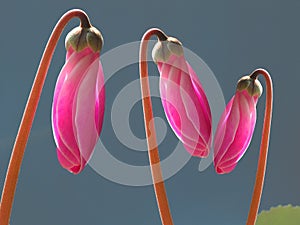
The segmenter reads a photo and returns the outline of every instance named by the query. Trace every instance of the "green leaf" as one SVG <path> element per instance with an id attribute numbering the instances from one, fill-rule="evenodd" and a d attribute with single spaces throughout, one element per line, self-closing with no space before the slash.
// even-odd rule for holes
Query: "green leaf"
<path id="1" fill-rule="evenodd" d="M 293 207 L 292 205 L 282 206 L 280 205 L 276 207 L 272 207 L 269 211 L 262 211 L 258 216 L 256 223 L 256 225 L 299 225 L 300 223 L 300 207 L 298 206 Z"/>

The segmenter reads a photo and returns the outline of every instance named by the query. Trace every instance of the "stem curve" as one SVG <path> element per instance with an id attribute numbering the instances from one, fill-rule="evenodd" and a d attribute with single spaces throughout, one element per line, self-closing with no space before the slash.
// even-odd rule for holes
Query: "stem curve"
<path id="1" fill-rule="evenodd" d="M 259 68 L 252 72 L 250 77 L 255 79 L 258 75 L 262 75 L 265 79 L 266 83 L 266 105 L 265 109 L 263 129 L 262 134 L 262 138 L 260 148 L 260 153 L 259 157 L 255 183 L 250 207 L 247 220 L 246 225 L 254 225 L 256 221 L 257 215 L 259 208 L 264 182 L 266 167 L 268 150 L 270 133 L 271 121 L 272 117 L 273 97 L 273 89 L 272 80 L 270 74 L 266 70 Z"/>
<path id="2" fill-rule="evenodd" d="M 155 127 L 153 121 L 153 117 L 151 97 L 149 85 L 148 75 L 147 56 L 147 50 L 148 42 L 152 35 L 156 35 L 160 41 L 164 41 L 168 38 L 160 29 L 154 28 L 149 30 L 143 35 L 140 47 L 139 63 L 140 75 L 140 79 L 142 98 L 144 117 L 146 135 L 148 148 L 148 152 L 149 158 L 154 189 L 159 212 L 160 214 L 161 221 L 163 225 L 173 225 L 173 221 L 169 207 L 160 164 L 159 154 L 156 140 L 156 136 Z"/>
<path id="3" fill-rule="evenodd" d="M 27 102 L 19 128 L 15 141 L 10 160 L 8 167 L 3 189 L 1 198 L 0 207 L 0 225 L 8 225 L 9 223 L 16 187 L 21 166 L 26 146 L 36 111 L 42 90 L 54 51 L 61 34 L 64 28 L 71 19 L 75 17 L 79 18 L 81 22 L 81 26 L 90 26 L 88 17 L 84 11 L 78 9 L 74 9 L 65 13 L 60 19 L 57 23 L 52 32 L 49 39 L 40 62 L 29 96 Z"/>

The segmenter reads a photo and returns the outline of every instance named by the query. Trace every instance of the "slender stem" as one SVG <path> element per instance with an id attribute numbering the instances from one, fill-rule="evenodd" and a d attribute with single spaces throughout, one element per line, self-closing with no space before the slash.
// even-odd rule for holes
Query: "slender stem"
<path id="1" fill-rule="evenodd" d="M 263 69 L 256 69 L 250 76 L 255 79 L 259 75 L 263 75 L 266 81 L 266 103 L 264 121 L 261 144 L 260 148 L 260 152 L 256 177 L 251 204 L 246 225 L 253 225 L 255 224 L 259 207 L 263 188 L 266 166 L 268 150 L 270 132 L 271 120 L 272 116 L 273 88 L 272 81 L 271 77 L 267 71 Z"/>
<path id="2" fill-rule="evenodd" d="M 161 219 L 163 225 L 173 225 L 171 213 L 169 207 L 160 165 L 160 161 L 156 139 L 156 135 L 155 128 L 153 120 L 153 116 L 151 98 L 149 86 L 148 74 L 147 59 L 147 48 L 148 42 L 152 35 L 155 35 L 162 41 L 167 39 L 167 36 L 160 30 L 155 28 L 147 31 L 144 35 L 141 42 L 140 49 L 140 77 L 142 97 L 144 116 L 146 136 L 147 137 L 148 151 L 150 164 L 154 189 Z"/>
<path id="3" fill-rule="evenodd" d="M 56 46 L 60 36 L 63 30 L 66 25 L 71 19 L 75 17 L 79 17 L 81 21 L 81 26 L 90 26 L 89 20 L 86 14 L 81 10 L 75 9 L 69 11 L 62 16 L 55 27 L 51 35 L 47 44 L 40 62 L 32 88 L 29 96 L 27 102 L 20 125 L 11 156 L 7 172 L 1 199 L 0 208 L 0 225 L 8 225 L 9 223 L 12 208 L 17 182 L 19 173 L 21 166 L 24 153 L 38 104 L 44 83 L 49 66 Z"/>

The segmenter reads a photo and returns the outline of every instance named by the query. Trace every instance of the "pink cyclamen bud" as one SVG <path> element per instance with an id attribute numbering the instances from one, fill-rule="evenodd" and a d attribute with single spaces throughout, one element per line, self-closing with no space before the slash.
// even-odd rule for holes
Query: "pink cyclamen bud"
<path id="1" fill-rule="evenodd" d="M 62 167 L 75 174 L 80 173 L 84 168 L 91 155 L 99 137 L 103 121 L 105 101 L 104 77 L 100 60 L 100 49 L 102 45 L 102 37 L 100 32 L 95 31 L 95 28 L 84 28 L 80 27 L 75 29 L 67 36 L 66 43 L 67 52 L 66 61 L 60 73 L 55 87 L 52 110 L 52 124 L 54 137 L 57 147 L 57 156 Z"/>
<path id="2" fill-rule="evenodd" d="M 202 86 L 196 74 L 192 68 L 187 62 L 184 57 L 182 45 L 177 39 L 169 37 L 166 41 L 159 41 L 154 48 L 152 54 L 154 60 L 157 64 L 160 75 L 160 91 L 163 107 L 170 126 L 181 141 L 186 149 L 191 155 L 199 157 L 207 157 L 210 149 L 212 132 L 211 125 L 211 114 L 208 101 Z"/>
<path id="3" fill-rule="evenodd" d="M 246 151 L 250 143 L 253 134 L 256 121 L 256 107 L 257 101 L 262 92 L 262 87 L 259 81 L 249 76 L 245 76 L 239 80 L 235 94 L 227 105 L 219 121 L 214 139 L 214 165 L 217 173 L 222 174 L 231 172 L 236 166 L 239 161 Z"/>

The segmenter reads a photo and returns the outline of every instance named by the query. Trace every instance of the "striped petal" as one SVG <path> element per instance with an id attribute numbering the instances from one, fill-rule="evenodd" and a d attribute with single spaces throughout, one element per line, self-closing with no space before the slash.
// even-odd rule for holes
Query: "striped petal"
<path id="1" fill-rule="evenodd" d="M 89 47 L 79 52 L 74 51 L 71 47 L 68 49 L 66 58 L 66 62 L 58 78 L 54 94 L 52 110 L 52 124 L 54 137 L 57 147 L 57 153 L 60 164 L 69 171 L 76 174 L 82 171 L 90 157 L 97 140 L 99 136 L 103 121 L 104 105 L 104 97 L 105 99 L 103 84 L 104 81 L 102 68 L 99 59 L 99 53 L 94 53 Z"/>
<path id="2" fill-rule="evenodd" d="M 162 102 L 166 116 L 171 126 L 175 133 L 182 142 L 188 152 L 194 156 L 205 157 L 209 154 L 209 150 L 211 142 L 211 114 L 207 99 L 200 82 L 197 76 L 189 64 L 185 60 L 184 56 L 179 56 L 172 54 L 166 62 L 159 62 L 157 63 L 160 74 L 160 91 Z"/>
<path id="3" fill-rule="evenodd" d="M 234 169 L 238 162 L 245 153 L 250 143 L 253 134 L 256 121 L 256 104 L 258 98 L 249 94 L 247 90 L 237 90 L 236 94 L 235 94 L 226 107 L 222 115 L 217 128 L 215 136 L 214 145 L 214 162 L 215 168 L 217 173 L 229 173 Z"/>

